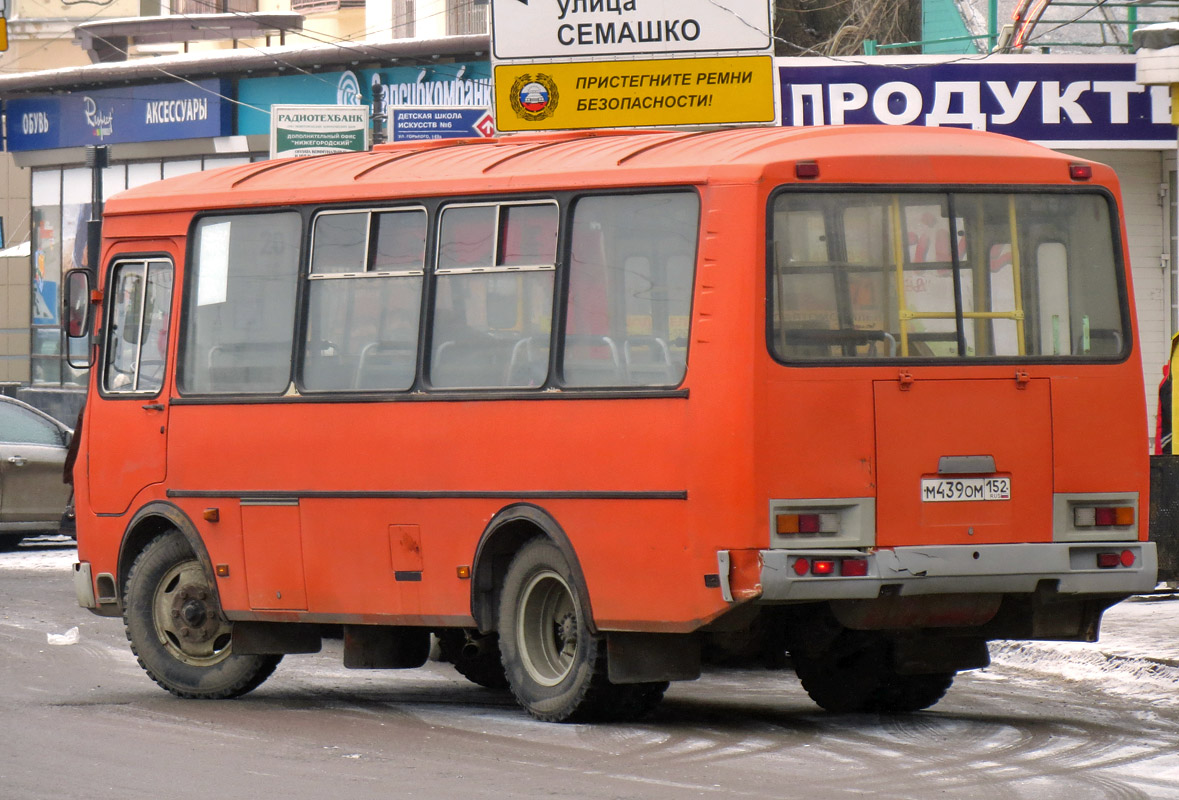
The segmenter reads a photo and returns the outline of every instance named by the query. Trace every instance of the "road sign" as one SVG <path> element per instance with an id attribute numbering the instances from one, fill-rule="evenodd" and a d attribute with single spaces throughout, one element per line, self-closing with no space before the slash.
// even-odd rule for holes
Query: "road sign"
<path id="1" fill-rule="evenodd" d="M 739 56 L 734 57 L 520 64 L 498 64 L 494 67 L 496 124 L 501 131 L 635 127 L 655 125 L 694 125 L 772 122 L 776 119 L 772 56 Z"/>
<path id="2" fill-rule="evenodd" d="M 391 141 L 402 141 L 472 137 L 487 138 L 495 135 L 494 117 L 488 109 L 478 107 L 395 106 L 389 109 Z"/>
<path id="3" fill-rule="evenodd" d="M 561 58 L 584 58 L 612 55 L 641 54 L 645 55 L 711 53 L 735 51 L 769 51 L 772 45 L 769 1 L 765 0 L 492 0 L 493 56 L 498 60 Z"/>

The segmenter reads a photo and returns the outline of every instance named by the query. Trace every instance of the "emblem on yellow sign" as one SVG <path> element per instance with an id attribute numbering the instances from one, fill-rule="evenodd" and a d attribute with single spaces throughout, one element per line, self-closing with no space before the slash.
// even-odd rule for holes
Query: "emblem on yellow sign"
<path id="1" fill-rule="evenodd" d="M 537 122 L 550 118 L 556 111 L 559 99 L 559 94 L 555 81 L 548 75 L 541 73 L 534 74 L 525 73 L 516 78 L 510 90 L 510 104 L 513 111 L 522 119 L 529 122 Z"/>

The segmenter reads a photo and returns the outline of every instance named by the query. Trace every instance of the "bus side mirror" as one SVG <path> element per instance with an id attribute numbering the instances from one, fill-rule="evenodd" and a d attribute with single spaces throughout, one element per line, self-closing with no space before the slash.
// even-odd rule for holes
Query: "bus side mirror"
<path id="1" fill-rule="evenodd" d="M 88 269 L 74 269 L 67 273 L 65 279 L 65 299 L 67 343 L 67 363 L 76 370 L 88 368 L 93 364 L 89 339 L 92 316 L 92 278 Z"/>

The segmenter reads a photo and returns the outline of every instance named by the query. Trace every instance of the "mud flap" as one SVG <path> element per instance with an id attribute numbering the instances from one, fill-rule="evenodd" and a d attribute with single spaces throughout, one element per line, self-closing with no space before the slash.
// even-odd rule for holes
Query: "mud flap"
<path id="1" fill-rule="evenodd" d="M 899 675 L 912 675 L 953 673 L 965 670 L 984 668 L 990 664 L 989 653 L 986 641 L 980 638 L 930 637 L 904 637 L 894 640 L 892 649 L 895 669 Z"/>
<path id="2" fill-rule="evenodd" d="M 701 649 L 698 637 L 691 634 L 660 634 L 625 632 L 608 632 L 607 636 L 608 678 L 613 684 L 627 684 L 698 679 L 701 669 Z"/>

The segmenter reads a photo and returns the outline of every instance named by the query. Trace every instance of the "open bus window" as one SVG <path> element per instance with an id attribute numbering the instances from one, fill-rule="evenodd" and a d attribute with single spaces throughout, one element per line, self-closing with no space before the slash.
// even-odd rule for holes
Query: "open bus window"
<path id="1" fill-rule="evenodd" d="M 189 297 L 193 301 L 187 305 L 178 378 L 182 393 L 238 393 L 281 394 L 289 387 L 302 217 L 296 212 L 212 216 L 201 219 L 194 229 Z"/>
<path id="2" fill-rule="evenodd" d="M 157 393 L 163 385 L 172 297 L 172 265 L 164 261 L 127 261 L 115 264 L 112 276 L 112 297 L 104 357 L 103 388 L 107 393 Z"/>
<path id="3" fill-rule="evenodd" d="M 916 192 L 906 193 L 782 193 L 774 199 L 771 218 L 771 346 L 782 360 L 858 358 L 914 358 L 1111 356 L 1124 352 L 1124 322 L 1108 200 L 1097 194 L 1061 193 Z"/>
<path id="4" fill-rule="evenodd" d="M 301 387 L 309 391 L 406 390 L 412 386 L 415 376 L 427 222 L 425 209 L 415 208 L 386 211 L 325 212 L 314 220 L 308 294 L 308 318 L 301 373 Z"/>
<path id="5" fill-rule="evenodd" d="M 523 388 L 543 385 L 547 381 L 552 312 L 559 207 L 551 201 L 533 203 L 465 205 L 444 207 L 440 218 L 432 332 L 431 385 L 437 388 Z"/>
<path id="6" fill-rule="evenodd" d="M 568 308 L 561 364 L 564 385 L 574 387 L 619 386 L 677 386 L 683 379 L 686 367 L 687 341 L 699 222 L 699 199 L 693 192 L 582 197 L 573 210 Z"/>

